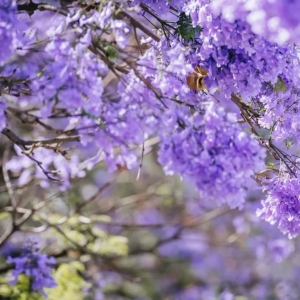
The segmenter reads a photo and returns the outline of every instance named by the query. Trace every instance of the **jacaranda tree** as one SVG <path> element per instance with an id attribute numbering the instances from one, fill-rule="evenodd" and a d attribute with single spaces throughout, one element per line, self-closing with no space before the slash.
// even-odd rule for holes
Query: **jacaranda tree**
<path id="1" fill-rule="evenodd" d="M 0 156 L 1 160 L 0 193 L 0 299 L 100 300 L 131 299 L 193 300 L 300 299 L 300 268 L 298 251 L 300 227 L 300 68 L 299 60 L 300 26 L 300 1 L 284 0 L 64 0 L 41 1 L 37 0 L 0 0 Z"/>

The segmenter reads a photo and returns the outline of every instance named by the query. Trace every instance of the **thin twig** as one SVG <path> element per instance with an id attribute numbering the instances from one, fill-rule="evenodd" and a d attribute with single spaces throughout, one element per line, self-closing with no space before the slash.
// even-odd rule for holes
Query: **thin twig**
<path id="1" fill-rule="evenodd" d="M 8 193 L 8 194 L 10 198 L 11 204 L 13 208 L 12 215 L 12 221 L 14 227 L 16 220 L 16 218 L 17 198 L 16 197 L 10 180 L 7 168 L 6 169 L 6 164 L 8 160 L 9 154 L 9 149 L 7 146 L 6 149 L 4 151 L 2 162 L 2 170 L 5 183 Z"/>
<path id="2" fill-rule="evenodd" d="M 147 35 L 157 42 L 161 41 L 160 40 L 160 38 L 154 34 L 147 28 L 139 22 L 128 13 L 124 11 L 122 11 L 118 14 L 121 15 L 122 15 L 128 18 L 133 26 L 139 29 Z"/>

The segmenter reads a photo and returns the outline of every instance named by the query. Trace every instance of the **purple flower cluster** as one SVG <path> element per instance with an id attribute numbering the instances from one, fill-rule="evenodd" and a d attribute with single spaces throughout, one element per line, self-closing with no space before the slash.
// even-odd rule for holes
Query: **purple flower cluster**
<path id="1" fill-rule="evenodd" d="M 0 43 L 1 47 L 0 56 L 0 67 L 2 67 L 10 57 L 16 50 L 18 43 L 17 25 L 19 24 L 16 13 L 16 6 L 15 1 L 2 0 L 0 4 Z"/>
<path id="2" fill-rule="evenodd" d="M 203 21 L 198 15 L 194 16 L 192 11 L 186 11 L 189 12 L 194 23 L 203 27 L 203 31 L 201 32 L 202 46 L 191 55 L 190 60 L 197 64 L 201 65 L 209 70 L 209 75 L 206 81 L 208 87 L 213 93 L 217 88 L 220 92 L 215 95 L 220 99 L 229 100 L 232 92 L 240 94 L 244 101 L 250 101 L 252 98 L 260 96 L 264 91 L 266 83 L 272 84 L 276 83 L 280 74 L 287 74 L 288 78 L 295 79 L 290 60 L 297 54 L 294 48 L 285 48 L 269 42 L 253 33 L 249 25 L 244 21 L 240 20 L 230 23 L 219 17 L 214 17 L 213 14 L 209 14 L 210 21 Z"/>
<path id="3" fill-rule="evenodd" d="M 300 108 L 298 99 L 300 90 L 296 87 L 299 81 L 296 77 L 293 82 L 284 75 L 279 78 L 277 86 L 281 85 L 281 90 L 275 93 L 269 90 L 271 88 L 266 88 L 266 94 L 260 96 L 260 100 L 265 108 L 265 112 L 259 120 L 260 125 L 265 128 L 272 128 L 272 138 L 278 142 L 289 141 L 295 144 L 299 144 L 300 131 L 299 122 L 299 110 Z M 296 71 L 295 67 L 294 71 Z"/>
<path id="4" fill-rule="evenodd" d="M 281 8 L 282 1 L 275 1 L 267 7 L 267 2 L 231 2 L 225 1 L 213 2 L 205 1 L 186 1 L 183 11 L 190 16 L 194 25 L 200 25 L 203 30 L 199 36 L 201 46 L 189 54 L 188 61 L 195 65 L 199 64 L 210 71 L 205 81 L 208 88 L 222 103 L 228 110 L 235 110 L 233 103 L 230 101 L 232 93 L 236 93 L 246 102 L 252 102 L 255 107 L 262 107 L 257 120 L 258 124 L 270 131 L 271 139 L 281 142 L 280 147 L 285 147 L 285 143 L 298 144 L 300 130 L 298 113 L 299 107 L 299 80 L 297 47 L 291 46 L 281 46 L 258 35 L 264 33 L 253 30 L 253 26 L 258 26 L 262 29 L 258 20 L 254 21 L 253 16 L 260 11 L 273 16 L 278 8 L 282 12 L 287 9 L 291 9 L 294 3 L 289 2 L 285 8 Z M 233 199 L 245 199 L 245 190 L 250 178 L 254 173 L 247 175 L 242 183 L 243 176 L 236 175 L 239 179 L 232 175 L 231 167 L 218 164 L 220 152 L 204 150 L 206 132 L 201 132 L 197 126 L 188 123 L 187 127 L 176 129 L 167 140 L 163 138 L 160 153 L 160 161 L 168 174 L 179 173 L 185 178 L 191 178 L 206 197 L 211 196 L 220 203 L 226 202 L 233 206 L 240 206 L 243 200 L 239 202 Z M 277 11 L 277 16 L 269 22 L 270 28 L 275 32 L 266 34 L 272 40 L 272 34 L 276 33 L 281 35 L 280 43 L 290 39 L 279 31 L 288 24 L 298 25 L 292 20 L 293 15 L 285 18 L 281 17 L 282 22 L 271 28 L 280 15 Z M 231 157 L 238 159 L 243 151 L 237 150 L 238 155 L 230 152 L 231 148 L 224 147 L 228 152 L 223 161 L 230 162 L 233 170 L 240 170 L 235 174 L 244 174 L 239 164 L 233 166 Z M 253 163 L 253 171 L 263 167 L 263 159 L 257 165 L 252 161 L 252 157 L 260 157 L 253 144 L 249 144 L 246 152 L 250 155 L 247 159 Z M 182 111 L 180 116 L 174 117 L 174 112 L 170 118 L 173 122 L 171 126 L 176 126 L 178 119 L 186 121 L 186 116 Z M 241 127 L 232 130 L 237 134 L 227 134 L 235 140 L 242 131 Z M 284 227 L 280 224 L 279 228 L 293 226 L 292 218 L 286 218 Z M 226 134 L 218 135 L 214 133 L 217 142 L 222 143 L 223 137 L 226 143 Z M 216 123 L 227 128 L 226 123 L 220 118 Z M 276 215 L 274 210 L 274 216 L 266 218 L 270 223 L 272 218 L 277 219 L 280 214 Z M 203 127 L 208 126 L 208 118 L 203 121 Z M 299 181 L 295 180 L 293 185 L 297 186 Z M 289 228 L 283 232 L 293 232 Z M 211 161 L 214 168 L 209 168 Z M 234 127 L 231 122 L 228 128 Z M 199 175 L 203 173 L 203 181 Z M 209 189 L 209 182 L 213 188 Z M 219 200 L 221 194 L 223 201 Z M 243 190 L 243 195 L 238 194 Z M 290 149 L 295 153 L 296 149 Z M 282 186 L 286 185 L 283 180 Z M 225 129 L 228 133 L 232 131 Z M 289 32 L 294 32 L 295 28 Z"/>
<path id="5" fill-rule="evenodd" d="M 265 220 L 272 224 L 277 224 L 278 228 L 285 234 L 288 234 L 289 238 L 293 238 L 297 236 L 300 232 L 300 201 L 299 197 L 300 193 L 300 186 L 298 178 L 292 177 L 286 174 L 281 174 L 271 179 L 269 183 L 264 189 L 267 195 L 266 200 L 262 201 L 262 208 L 257 211 L 258 216 L 262 217 Z"/>
<path id="6" fill-rule="evenodd" d="M 175 172 L 179 174 L 184 178 L 194 181 L 201 193 L 203 198 L 215 201 L 219 204 L 226 203 L 233 207 L 239 207 L 241 208 L 246 196 L 247 189 L 254 186 L 251 177 L 252 175 L 264 166 L 265 151 L 253 137 L 242 131 L 242 129 L 237 123 L 235 115 L 231 113 L 227 113 L 221 108 L 211 103 L 204 116 L 199 115 L 194 118 L 193 125 L 186 128 L 178 128 L 169 134 L 171 135 L 163 139 L 159 153 L 159 161 L 164 167 L 166 174 L 172 174 Z"/>
<path id="7" fill-rule="evenodd" d="M 22 250 L 21 256 L 13 258 L 8 256 L 7 263 L 11 263 L 15 264 L 12 274 L 15 278 L 10 282 L 13 285 L 17 284 L 19 275 L 24 274 L 28 276 L 32 280 L 32 284 L 31 288 L 35 291 L 41 291 L 45 297 L 46 296 L 44 288 L 51 288 L 56 286 L 53 276 L 51 274 L 51 270 L 54 266 L 55 262 L 54 258 L 41 253 L 38 247 L 35 242 L 30 241 L 26 245 Z"/>
<path id="8" fill-rule="evenodd" d="M 211 7 L 213 12 L 217 15 L 221 13 L 223 18 L 231 22 L 238 18 L 245 19 L 251 25 L 251 29 L 257 34 L 266 36 L 267 38 L 280 44 L 287 42 L 298 42 L 300 35 L 300 24 L 297 12 L 300 8 L 300 4 L 298 1 L 288 0 L 289 1 L 281 0 L 270 1 L 266 0 L 253 1 L 249 0 L 245 1 L 235 0 L 237 1 L 224 0 L 212 2 Z"/>
<path id="9" fill-rule="evenodd" d="M 78 209 L 92 219 L 92 211 L 111 213 L 113 221 L 106 226 L 100 222 L 107 232 L 122 232 L 130 238 L 130 261 L 134 261 L 133 275 L 139 278 L 138 269 L 147 269 L 160 276 L 157 285 L 174 299 L 233 299 L 248 292 L 254 299 L 267 299 L 280 279 L 273 279 L 271 266 L 290 257 L 295 249 L 295 240 L 284 239 L 275 225 L 292 239 L 299 234 L 300 188 L 298 162 L 292 161 L 299 153 L 300 126 L 299 113 L 299 69 L 298 48 L 283 43 L 298 40 L 298 21 L 295 13 L 298 2 L 278 0 L 271 1 L 144 0 L 123 2 L 121 7 L 111 0 L 81 8 L 75 0 L 68 7 L 68 16 L 64 7 L 55 14 L 56 6 L 49 11 L 17 12 L 15 2 L 4 1 L 0 3 L 0 75 L 0 132 L 7 126 L 21 139 L 11 138 L 15 148 L 5 165 L 16 190 L 30 191 L 32 185 L 41 195 L 48 196 L 57 190 L 69 192 L 74 186 L 74 193 L 87 200 L 96 192 L 96 196 L 85 207 L 78 203 Z M 55 260 L 41 253 L 36 244 L 28 244 L 19 257 L 9 257 L 7 262 L 14 264 L 12 285 L 17 282 L 21 273 L 31 278 L 31 290 L 39 291 L 56 286 L 51 273 Z M 178 175 L 187 183 L 182 191 L 181 184 L 173 190 L 169 183 L 177 178 L 164 178 L 162 185 L 152 183 L 153 162 L 148 154 L 157 143 L 159 162 L 167 175 Z M 132 179 L 129 172 L 100 195 L 101 187 L 111 176 L 98 164 L 105 161 L 109 172 L 137 167 L 141 163 L 139 170 L 140 182 L 133 181 L 129 188 L 117 188 Z M 205 89 L 192 91 L 187 84 L 187 78 L 197 66 L 206 69 Z M 109 275 L 101 269 L 97 281 L 99 299 L 107 297 L 104 286 L 122 284 L 124 278 Z M 75 204 L 72 191 L 61 195 L 52 208 L 62 213 L 65 202 L 72 209 Z M 254 179 L 263 185 L 266 198 L 257 211 L 257 199 L 262 197 Z M 161 30 L 148 31 L 149 38 L 142 37 L 152 25 L 143 21 L 150 17 Z M 268 181 L 260 178 L 265 176 L 266 163 L 272 163 L 273 171 Z M 136 189 L 133 199 L 116 200 Z M 279 164 L 284 165 L 289 158 L 285 172 L 276 173 Z M 45 170 L 54 175 L 62 181 L 50 181 Z M 188 263 L 179 270 L 177 261 Z M 134 24 L 126 13 L 138 18 Z M 141 193 L 140 186 L 148 187 L 146 193 Z M 93 263 L 86 263 L 85 273 Z M 191 28 L 196 36 L 189 38 Z M 245 209 L 228 211 L 227 205 L 231 208 Z M 140 45 L 131 42 L 141 39 Z M 55 139 L 66 139 L 62 144 Z M 144 4 L 137 9 L 134 4 Z M 274 155 L 277 148 L 279 159 Z M 91 262 L 96 258 L 88 255 Z M 233 95 L 241 101 L 234 101 Z M 25 130 L 20 127 L 25 122 Z"/>
<path id="10" fill-rule="evenodd" d="M 107 2 L 99 10 L 91 9 L 86 11 L 74 6 L 67 17 L 60 15 L 55 17 L 50 13 L 40 22 L 42 12 L 35 12 L 23 28 L 16 12 L 16 5 L 2 0 L 0 7 L 0 31 L 3 44 L 9 45 L 0 53 L 0 62 L 5 78 L 13 73 L 17 79 L 12 88 L 18 96 L 6 95 L 6 89 L 0 101 L 0 131 L 6 126 L 4 109 L 11 105 L 14 109 L 32 109 L 34 116 L 53 126 L 52 132 L 64 132 L 64 128 L 72 123 L 81 145 L 69 155 L 69 161 L 50 149 L 38 147 L 34 151 L 35 159 L 43 162 L 43 168 L 48 170 L 53 166 L 59 171 L 58 176 L 64 180 L 63 189 L 70 187 L 69 178 L 84 177 L 86 169 L 90 169 L 101 160 L 105 161 L 110 171 L 114 171 L 121 165 L 130 169 L 137 165 L 138 149 L 144 140 L 154 135 L 159 135 L 161 140 L 159 160 L 167 174 L 178 174 L 195 183 L 202 196 L 219 204 L 227 203 L 232 207 L 242 207 L 249 189 L 253 188 L 254 173 L 264 168 L 265 152 L 254 137 L 246 132 L 231 112 L 239 110 L 231 100 L 233 92 L 257 111 L 255 125 L 270 131 L 270 138 L 281 142 L 291 138 L 297 140 L 300 132 L 298 110 L 299 65 L 296 47 L 281 46 L 261 36 L 265 34 L 272 39 L 276 31 L 282 36 L 281 42 L 291 39 L 281 31 L 295 27 L 291 32 L 297 32 L 298 21 L 293 13 L 278 20 L 282 14 L 298 7 L 290 1 L 283 8 L 283 1 L 253 1 L 218 1 L 198 0 L 178 1 L 154 0 L 150 1 L 132 1 L 132 4 L 146 4 L 160 16 L 169 12 L 184 13 L 190 17 L 193 25 L 202 27 L 197 36 L 197 45 L 182 42 L 172 31 L 178 24 L 172 23 L 170 31 L 158 43 L 149 39 L 143 41 L 148 43 L 149 49 L 133 64 L 127 55 L 128 37 L 131 32 L 130 24 L 113 16 L 115 8 L 113 2 Z M 50 187 L 43 170 L 35 167 L 35 163 L 17 149 L 17 154 L 6 164 L 9 170 L 21 173 L 19 183 L 26 184 L 31 176 L 41 179 L 40 186 Z M 197 64 L 207 69 L 209 74 L 205 80 L 208 93 L 195 93 L 186 86 L 186 77 Z M 41 42 L 28 44 L 29 48 L 7 63 L 16 50 L 19 33 L 25 33 L 27 40 L 37 40 Z M 43 129 L 24 133 L 24 139 L 44 138 Z M 63 117 L 77 116 L 61 123 L 49 120 L 62 112 L 67 114 Z M 263 23 L 268 23 L 260 32 L 256 29 L 255 16 Z M 111 59 L 108 49 L 113 49 L 117 54 Z M 213 97 L 220 99 L 220 106 L 215 105 Z M 117 66 L 120 73 L 110 71 Z M 110 84 L 114 79 L 119 85 Z M 92 153 L 96 159 L 90 159 Z M 131 12 L 137 11 L 130 7 Z M 113 93 L 109 92 L 108 84 Z"/>

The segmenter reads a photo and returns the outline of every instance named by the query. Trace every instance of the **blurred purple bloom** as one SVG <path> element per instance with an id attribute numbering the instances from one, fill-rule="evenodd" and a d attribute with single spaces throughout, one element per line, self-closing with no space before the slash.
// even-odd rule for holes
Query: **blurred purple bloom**
<path id="1" fill-rule="evenodd" d="M 128 26 L 124 21 L 118 20 L 113 20 L 111 23 L 111 27 L 114 31 L 116 36 L 116 41 L 119 47 L 122 49 L 126 47 L 128 43 L 128 35 L 130 31 L 129 27 Z"/>
<path id="2" fill-rule="evenodd" d="M 16 6 L 15 1 L 3 0 L 0 3 L 0 48 L 0 66 L 4 65 L 9 57 L 11 56 L 16 49 L 17 42 L 17 38 L 16 25 L 18 23 L 16 11 Z"/>
<path id="3" fill-rule="evenodd" d="M 16 258 L 8 257 L 7 259 L 7 263 L 14 263 L 15 265 L 12 274 L 15 278 L 11 281 L 11 285 L 15 285 L 18 281 L 18 277 L 20 274 L 24 274 L 30 277 L 32 281 L 32 285 L 31 288 L 36 291 L 41 291 L 44 296 L 46 296 L 44 288 L 51 288 L 57 286 L 51 273 L 51 269 L 54 268 L 55 262 L 54 257 L 49 257 L 46 255 L 41 253 L 35 242 L 29 241 L 22 250 L 22 253 L 20 257 L 14 257 Z"/>
<path id="4" fill-rule="evenodd" d="M 245 19 L 251 25 L 251 29 L 256 33 L 264 36 L 271 40 L 281 44 L 288 42 L 295 42 L 299 41 L 300 35 L 300 22 L 298 14 L 300 7 L 300 2 L 292 0 L 261 0 L 257 1 L 249 0 L 244 1 L 236 0 L 221 0 L 217 1 L 213 1 L 210 7 L 215 16 L 222 14 L 222 17 L 230 22 L 234 22 L 235 19 Z"/>
<path id="5" fill-rule="evenodd" d="M 268 244 L 268 250 L 271 257 L 274 261 L 278 263 L 284 261 L 290 254 L 294 252 L 295 249 L 293 244 L 291 244 L 289 240 L 285 239 L 277 239 L 275 240 L 271 240 Z"/>
<path id="6" fill-rule="evenodd" d="M 3 102 L 1 98 L 0 99 L 0 133 L 6 126 L 6 120 L 5 111 L 6 105 L 4 101 Z"/>

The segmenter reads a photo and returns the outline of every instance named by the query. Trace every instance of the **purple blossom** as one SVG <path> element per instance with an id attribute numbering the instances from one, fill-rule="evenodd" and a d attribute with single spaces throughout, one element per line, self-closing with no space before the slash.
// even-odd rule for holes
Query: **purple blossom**
<path id="1" fill-rule="evenodd" d="M 291 244 L 289 240 L 283 239 L 277 239 L 269 242 L 268 247 L 268 251 L 273 260 L 278 263 L 284 261 L 290 254 L 294 252 L 295 249 L 293 244 Z"/>
<path id="2" fill-rule="evenodd" d="M 4 101 L 0 98 L 0 133 L 6 126 L 6 120 L 5 111 L 6 105 Z"/>
<path id="3" fill-rule="evenodd" d="M 49 257 L 46 255 L 41 253 L 38 247 L 35 242 L 29 241 L 22 250 L 22 253 L 20 257 L 14 257 L 16 258 L 8 257 L 7 259 L 7 263 L 14 263 L 15 265 L 12 274 L 15 278 L 9 283 L 14 286 L 18 281 L 19 274 L 25 274 L 32 279 L 32 284 L 31 288 L 35 291 L 41 291 L 45 297 L 46 296 L 44 288 L 51 288 L 57 285 L 54 280 L 53 276 L 51 274 L 51 269 L 55 266 L 55 261 L 54 257 Z"/>
<path id="4" fill-rule="evenodd" d="M 220 298 L 222 300 L 234 300 L 235 297 L 230 291 L 226 290 L 225 291 L 221 293 Z"/>
<path id="5" fill-rule="evenodd" d="M 183 300 L 187 299 L 196 300 L 205 300 L 203 299 L 211 300 L 215 299 L 215 292 L 212 287 L 191 286 L 184 289 L 175 295 L 174 294 L 174 299 L 177 300 Z"/>
<path id="6" fill-rule="evenodd" d="M 164 15 L 168 13 L 169 11 L 169 6 L 170 4 L 168 0 L 133 0 L 132 2 L 133 4 L 137 4 L 141 3 L 146 5 L 150 7 L 155 11 L 159 13 L 160 15 Z M 175 1 L 173 2 L 177 2 L 179 1 Z M 173 6 L 173 3 L 172 4 Z"/>
<path id="7" fill-rule="evenodd" d="M 260 170 L 264 164 L 265 152 L 254 138 L 241 131 L 240 127 L 236 122 L 235 115 L 227 113 L 214 105 L 210 105 L 207 110 L 204 116 L 199 115 L 194 118 L 193 125 L 183 129 L 179 127 L 169 134 L 171 135 L 164 138 L 159 153 L 159 161 L 164 167 L 166 173 L 171 175 L 175 173 L 179 174 L 185 179 L 194 180 L 203 198 L 212 200 L 219 204 L 226 203 L 233 207 L 242 207 L 246 194 L 247 189 L 253 187 L 254 182 L 251 183 L 251 178 L 256 170 Z"/>
<path id="8" fill-rule="evenodd" d="M 0 4 L 0 42 L 1 46 L 0 55 L 0 66 L 3 66 L 10 57 L 16 50 L 18 43 L 17 25 L 21 23 L 17 21 L 16 9 L 16 5 L 15 1 L 2 0 Z"/>
<path id="9" fill-rule="evenodd" d="M 190 230 L 185 230 L 182 235 L 182 237 L 177 240 L 172 241 L 166 244 L 159 247 L 159 253 L 168 257 L 179 257 L 191 259 L 196 259 L 203 260 L 205 254 L 208 249 L 207 240 L 205 236 L 198 232 Z"/>
<path id="10" fill-rule="evenodd" d="M 113 20 L 111 23 L 111 28 L 112 28 L 114 33 L 115 33 L 117 45 L 122 49 L 124 49 L 128 44 L 128 36 L 130 32 L 130 30 L 128 26 L 124 21 L 118 20 Z"/>
<path id="11" fill-rule="evenodd" d="M 79 24 L 81 28 L 84 24 L 97 24 L 101 29 L 108 28 L 111 22 L 111 18 L 113 11 L 113 3 L 114 2 L 110 1 L 105 5 L 104 5 L 101 11 L 96 10 L 92 10 L 87 14 L 82 14 L 79 18 L 78 13 L 78 12 L 74 14 L 74 16 L 67 18 L 68 22 L 71 22 L 79 19 Z"/>
<path id="12" fill-rule="evenodd" d="M 280 44 L 287 42 L 295 42 L 299 41 L 300 27 L 299 19 L 296 12 L 300 9 L 298 1 L 290 1 L 278 0 L 270 1 L 266 0 L 254 1 L 249 0 L 245 1 L 240 1 L 238 0 L 234 1 L 223 0 L 212 2 L 211 7 L 212 10 L 215 15 L 222 14 L 222 17 L 231 22 L 238 18 L 247 20 L 247 22 L 251 25 L 251 29 L 257 34 L 263 35 L 273 41 L 275 41 Z"/>
<path id="13" fill-rule="evenodd" d="M 277 224 L 278 228 L 285 234 L 288 234 L 289 238 L 295 237 L 299 234 L 300 230 L 300 203 L 299 196 L 300 186 L 298 178 L 292 177 L 287 174 L 281 174 L 271 179 L 267 186 L 264 189 L 267 195 L 266 200 L 262 201 L 262 208 L 257 211 L 257 215 L 268 222 L 273 225 Z"/>
<path id="14" fill-rule="evenodd" d="M 14 88 L 18 90 L 30 89 L 31 93 L 0 99 L 0 131 L 7 125 L 4 110 L 8 107 L 27 110 L 34 107 L 32 115 L 55 128 L 49 132 L 36 126 L 32 131 L 21 132 L 25 139 L 38 140 L 58 132 L 69 133 L 65 128 L 70 126 L 80 140 L 68 155 L 68 159 L 49 149 L 39 147 L 34 149 L 34 156 L 47 171 L 55 167 L 62 182 L 56 189 L 67 191 L 72 185 L 72 178 L 82 178 L 82 198 L 89 198 L 87 179 L 95 165 L 104 160 L 109 171 L 113 172 L 123 166 L 131 170 L 139 164 L 143 140 L 159 135 L 160 140 L 159 161 L 167 175 L 177 174 L 189 182 L 188 189 L 196 186 L 201 196 L 194 202 L 182 198 L 183 211 L 190 217 L 200 217 L 209 206 L 227 204 L 232 208 L 243 208 L 245 201 L 257 186 L 253 178 L 255 174 L 265 168 L 266 153 L 258 141 L 237 119 L 241 109 L 231 101 L 232 92 L 239 96 L 251 113 L 250 107 L 257 111 L 253 118 L 254 127 L 262 128 L 279 144 L 289 139 L 299 140 L 299 65 L 296 47 L 279 45 L 269 40 L 279 32 L 281 42 L 292 39 L 283 31 L 292 27 L 288 34 L 297 32 L 298 21 L 291 0 L 284 8 L 281 1 L 259 1 L 159 0 L 130 2 L 145 4 L 160 17 L 170 12 L 170 6 L 190 16 L 194 26 L 200 25 L 203 29 L 197 38 L 197 44 L 182 45 L 172 31 L 157 42 L 147 38 L 149 49 L 139 57 L 134 70 L 124 63 L 130 73 L 108 80 L 115 65 L 122 66 L 123 50 L 108 65 L 106 53 L 97 43 L 126 49 L 132 28 L 122 20 L 112 17 L 115 13 L 112 1 L 98 9 L 77 9 L 75 2 L 66 18 L 60 15 L 53 24 L 53 18 L 42 18 L 44 12 L 35 12 L 24 28 L 17 18 L 15 5 L 0 5 L 0 31 L 4 44 L 9 45 L 0 53 L 1 76 L 9 76 L 15 71 L 14 77 L 28 80 Z M 267 298 L 267 287 L 257 286 L 251 280 L 262 281 L 269 270 L 268 261 L 281 262 L 294 251 L 293 244 L 271 236 L 269 227 L 260 226 L 264 235 L 257 234 L 243 242 L 243 238 L 253 232 L 247 213 L 250 206 L 245 205 L 245 213 L 240 211 L 238 217 L 220 218 L 219 223 L 212 220 L 199 231 L 181 230 L 179 240 L 173 239 L 181 225 L 166 218 L 164 211 L 151 206 L 141 207 L 130 214 L 130 220 L 144 228 L 149 224 L 149 231 L 162 243 L 158 249 L 159 255 L 186 259 L 194 275 L 201 281 L 223 286 L 227 281 L 230 285 L 253 286 L 254 297 Z M 265 189 L 267 198 L 257 214 L 272 224 L 276 223 L 283 232 L 294 238 L 299 233 L 299 178 L 288 176 L 274 176 Z M 55 286 L 50 272 L 54 259 L 40 253 L 35 246 L 28 246 L 20 257 L 7 259 L 15 264 L 15 283 L 21 273 L 33 278 L 32 290 Z M 16 182 L 20 186 L 26 185 L 34 177 L 47 192 L 54 188 L 43 171 L 16 146 L 16 152 L 6 164 L 7 170 L 20 174 Z M 173 299 L 215 299 L 217 294 L 213 285 L 207 288 L 197 285 L 184 287 Z M 193 92 L 186 86 L 186 77 L 198 64 L 207 69 L 206 92 Z M 15 56 L 19 35 L 23 30 L 29 40 L 50 38 L 36 45 L 37 56 L 28 50 L 20 56 Z M 123 280 L 104 274 L 98 281 L 99 288 Z M 51 120 L 51 116 L 57 111 L 77 116 L 66 121 Z M 220 296 L 223 300 L 233 299 L 233 294 L 227 289 Z M 147 261 L 140 258 L 140 266 L 155 266 L 152 258 Z M 120 232 L 123 226 L 107 226 L 108 230 Z M 101 172 L 101 185 L 106 182 L 108 175 Z M 126 217 L 116 209 L 120 221 L 126 221 Z M 291 13 L 278 20 L 274 14 Z M 102 196 L 109 196 L 114 187 L 108 191 Z M 210 203 L 206 207 L 200 207 L 205 201 Z M 249 256 L 254 265 L 249 268 Z M 212 251 L 211 242 L 217 245 Z M 138 11 L 130 7 L 130 13 Z M 248 249 L 238 247 L 245 244 Z M 178 26 L 174 21 L 171 26 Z M 267 28 L 260 25 L 267 23 Z"/>

